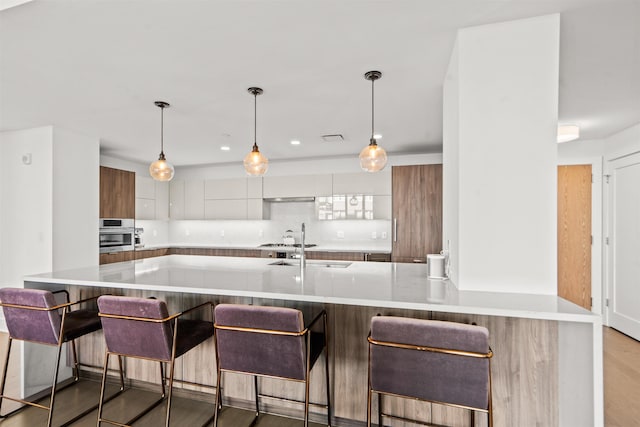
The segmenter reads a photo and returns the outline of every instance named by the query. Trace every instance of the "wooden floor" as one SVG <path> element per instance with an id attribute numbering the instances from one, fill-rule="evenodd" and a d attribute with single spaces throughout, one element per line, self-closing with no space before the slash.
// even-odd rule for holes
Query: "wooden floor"
<path id="1" fill-rule="evenodd" d="M 605 327 L 603 332 L 604 338 L 604 365 L 605 427 L 640 427 L 640 357 L 640 343 L 612 329 Z M 79 384 L 62 391 L 58 395 L 53 425 L 60 425 L 93 402 L 98 401 L 99 391 L 99 383 L 86 380 Z M 192 427 L 202 425 L 213 413 L 213 404 L 181 398 L 174 398 L 172 409 L 172 427 Z M 136 390 L 129 390 L 106 405 L 103 416 L 124 422 L 139 409 L 154 401 L 159 396 L 148 391 Z M 35 408 L 27 408 L 10 418 L 0 420 L 0 427 L 38 427 L 46 424 L 46 411 Z M 248 426 L 252 420 L 253 412 L 227 408 L 222 412 L 219 427 Z M 254 426 L 261 427 L 286 427 L 303 426 L 302 421 L 267 415 L 263 415 Z M 136 427 L 156 427 L 164 424 L 165 405 L 160 405 L 136 423 Z M 96 426 L 97 417 L 95 410 L 72 425 L 74 427 Z M 6 343 L 6 334 L 0 334 L 0 354 L 4 355 Z M 115 389 L 109 389 L 107 394 L 115 392 Z M 8 383 L 8 388 L 12 387 L 12 383 Z"/>
<path id="2" fill-rule="evenodd" d="M 633 339 L 613 329 L 605 327 L 603 332 L 604 348 L 604 373 L 605 427 L 640 427 L 640 342 Z"/>

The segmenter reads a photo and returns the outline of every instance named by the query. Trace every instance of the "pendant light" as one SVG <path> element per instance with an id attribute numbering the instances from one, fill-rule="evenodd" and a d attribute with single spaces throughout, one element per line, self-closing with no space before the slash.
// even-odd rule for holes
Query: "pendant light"
<path id="1" fill-rule="evenodd" d="M 251 151 L 244 159 L 244 168 L 249 175 L 258 176 L 264 175 L 268 168 L 268 159 L 260 153 L 257 143 L 257 96 L 263 93 L 263 89 L 256 87 L 251 87 L 247 91 L 254 95 L 254 143 Z"/>
<path id="2" fill-rule="evenodd" d="M 155 101 L 154 104 L 161 109 L 161 151 L 158 160 L 155 161 L 150 165 L 149 170 L 151 176 L 154 180 L 161 181 L 170 181 L 174 175 L 174 167 L 166 161 L 163 149 L 163 117 L 164 109 L 169 107 L 171 104 L 161 101 Z"/>
<path id="3" fill-rule="evenodd" d="M 374 82 L 382 77 L 382 73 L 379 71 L 370 71 L 364 74 L 365 79 L 372 81 L 372 125 L 370 143 L 361 151 L 359 156 L 361 168 L 368 172 L 377 172 L 383 169 L 387 162 L 387 156 L 385 151 L 382 147 L 378 146 L 374 135 Z"/>

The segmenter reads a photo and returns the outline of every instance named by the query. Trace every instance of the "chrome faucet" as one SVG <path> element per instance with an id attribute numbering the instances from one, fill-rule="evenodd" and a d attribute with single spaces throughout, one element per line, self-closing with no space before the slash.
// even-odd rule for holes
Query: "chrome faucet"
<path id="1" fill-rule="evenodd" d="M 301 228 L 301 233 L 300 254 L 300 264 L 301 272 L 306 266 L 305 243 L 305 225 L 306 224 L 302 223 Z"/>

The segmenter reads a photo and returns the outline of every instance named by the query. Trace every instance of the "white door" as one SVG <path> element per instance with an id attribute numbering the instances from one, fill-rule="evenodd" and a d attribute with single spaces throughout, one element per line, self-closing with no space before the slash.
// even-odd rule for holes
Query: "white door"
<path id="1" fill-rule="evenodd" d="M 640 154 L 636 154 L 610 162 L 609 167 L 609 231 L 608 235 L 609 239 L 608 251 L 609 259 L 608 288 L 608 319 L 611 326 L 640 341 Z"/>

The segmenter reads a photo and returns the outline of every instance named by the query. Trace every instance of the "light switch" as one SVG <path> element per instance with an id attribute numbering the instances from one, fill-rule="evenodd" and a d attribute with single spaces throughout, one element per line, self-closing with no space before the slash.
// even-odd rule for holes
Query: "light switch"
<path id="1" fill-rule="evenodd" d="M 341 239 L 344 238 L 344 232 L 342 231 L 337 231 L 337 238 Z"/>
<path id="2" fill-rule="evenodd" d="M 371 239 L 377 239 L 377 233 L 378 232 L 375 231 L 371 232 Z"/>
<path id="3" fill-rule="evenodd" d="M 381 234 L 381 239 L 386 239 L 387 237 L 387 232 L 384 232 L 384 230 Z"/>

